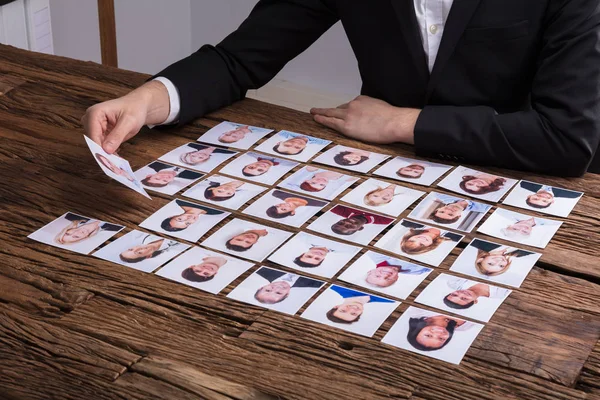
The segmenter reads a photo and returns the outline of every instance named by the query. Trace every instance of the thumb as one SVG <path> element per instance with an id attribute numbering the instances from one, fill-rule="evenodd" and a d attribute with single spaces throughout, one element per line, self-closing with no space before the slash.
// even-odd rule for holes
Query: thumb
<path id="1" fill-rule="evenodd" d="M 107 153 L 111 154 L 115 152 L 119 147 L 128 137 L 134 128 L 133 123 L 128 119 L 120 119 L 112 130 L 107 136 L 103 143 L 103 148 Z"/>

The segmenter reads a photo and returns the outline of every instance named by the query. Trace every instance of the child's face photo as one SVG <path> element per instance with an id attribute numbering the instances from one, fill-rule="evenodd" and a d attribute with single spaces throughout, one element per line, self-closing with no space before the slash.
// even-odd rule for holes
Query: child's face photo
<path id="1" fill-rule="evenodd" d="M 397 217 L 424 194 L 424 192 L 397 185 L 374 179 L 369 179 L 362 183 L 341 199 L 342 201 L 378 212 Z"/>
<path id="2" fill-rule="evenodd" d="M 455 169 L 438 184 L 438 186 L 457 193 L 491 202 L 498 202 L 517 182 L 517 180 L 486 173 L 460 166 Z"/>
<path id="3" fill-rule="evenodd" d="M 265 187 L 246 182 L 239 180 L 218 175 L 212 175 L 183 193 L 183 196 L 197 200 L 214 204 L 228 209 L 237 210 L 241 207 L 260 194 L 267 190 Z"/>
<path id="4" fill-rule="evenodd" d="M 255 150 L 301 162 L 306 162 L 332 142 L 330 141 L 297 133 L 283 130 L 264 141 Z"/>
<path id="5" fill-rule="evenodd" d="M 206 143 L 239 149 L 247 150 L 259 140 L 265 136 L 272 132 L 273 130 L 230 122 L 222 122 L 209 130 L 198 139 L 198 141 Z"/>
<path id="6" fill-rule="evenodd" d="M 195 142 L 191 142 L 174 149 L 159 158 L 160 161 L 176 165 L 193 170 L 208 173 L 232 157 L 237 154 L 237 152 Z"/>
<path id="7" fill-rule="evenodd" d="M 565 218 L 568 216 L 583 195 L 583 193 L 531 182 L 527 181 L 520 181 L 502 203 L 524 209 Z"/>
<path id="8" fill-rule="evenodd" d="M 284 175 L 299 164 L 293 161 L 262 155 L 258 153 L 249 152 L 242 155 L 228 164 L 220 170 L 220 173 L 267 185 L 272 185 Z"/>
<path id="9" fill-rule="evenodd" d="M 368 172 L 376 166 L 390 157 L 389 155 L 381 154 L 339 145 L 337 145 L 314 159 L 314 161 L 318 163 L 324 164 L 346 169 L 357 172 L 366 173 Z"/>
<path id="10" fill-rule="evenodd" d="M 142 184 L 145 189 L 169 195 L 173 195 L 201 178 L 204 174 L 182 168 L 173 166 L 157 161 L 155 161 L 136 171 L 135 176 Z"/>
<path id="11" fill-rule="evenodd" d="M 451 166 L 430 162 L 402 157 L 397 157 L 389 161 L 374 172 L 374 175 L 382 176 L 388 178 L 421 185 L 425 186 L 429 186 L 451 169 Z"/>
<path id="12" fill-rule="evenodd" d="M 306 166 L 297 171 L 280 183 L 278 186 L 284 189 L 290 190 L 311 196 L 328 200 L 332 200 L 357 181 L 359 178 L 332 171 L 311 166 Z"/>

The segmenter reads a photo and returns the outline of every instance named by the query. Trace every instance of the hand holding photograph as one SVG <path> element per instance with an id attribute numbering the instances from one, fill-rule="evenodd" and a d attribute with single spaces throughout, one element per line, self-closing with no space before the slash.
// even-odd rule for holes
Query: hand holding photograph
<path id="1" fill-rule="evenodd" d="M 198 141 L 211 144 L 245 150 L 249 149 L 252 145 L 265 136 L 272 132 L 272 130 L 263 128 L 246 125 L 230 122 L 222 122 L 211 129 L 198 138 Z"/>
<path id="2" fill-rule="evenodd" d="M 343 201 L 357 206 L 397 217 L 424 194 L 424 192 L 370 178 L 366 181 L 362 183 L 341 199 Z"/>
<path id="3" fill-rule="evenodd" d="M 208 173 L 232 157 L 237 154 L 237 152 L 225 149 L 214 147 L 193 142 L 191 142 L 172 150 L 159 158 L 162 161 L 194 170 Z"/>
<path id="4" fill-rule="evenodd" d="M 515 187 L 508 196 L 504 199 L 503 203 L 509 205 L 560 217 L 567 217 L 576 205 L 583 195 L 583 193 L 521 180 Z"/>
<path id="5" fill-rule="evenodd" d="M 328 145 L 331 141 L 305 135 L 298 133 L 282 130 L 266 140 L 255 148 L 258 151 L 279 156 L 302 162 L 306 162 Z"/>
<path id="6" fill-rule="evenodd" d="M 398 156 L 388 162 L 375 171 L 374 175 L 382 176 L 388 178 L 417 184 L 427 186 L 429 186 L 452 168 L 451 166 L 425 161 L 412 159 Z"/>
<path id="7" fill-rule="evenodd" d="M 237 210 L 259 194 L 263 193 L 266 189 L 265 187 L 242 181 L 218 175 L 212 175 L 183 193 L 183 196 L 197 200 L 214 204 L 228 209 Z"/>
<path id="8" fill-rule="evenodd" d="M 145 189 L 169 195 L 173 195 L 201 178 L 204 174 L 166 164 L 158 161 L 155 161 L 140 169 L 135 172 L 135 176 L 142 184 Z"/>
<path id="9" fill-rule="evenodd" d="M 460 194 L 492 202 L 498 202 L 517 182 L 517 180 L 485 173 L 465 167 L 461 166 L 455 169 L 438 184 L 438 186 Z"/>
<path id="10" fill-rule="evenodd" d="M 293 227 L 300 227 L 324 207 L 329 202 L 282 191 L 283 190 L 273 189 L 244 210 L 244 214 L 251 215 L 260 218 L 269 220 Z"/>
<path id="11" fill-rule="evenodd" d="M 368 172 L 376 166 L 390 157 L 389 155 L 381 154 L 344 146 L 337 145 L 316 158 L 315 157 L 314 162 L 346 169 L 357 172 L 366 173 Z"/>
<path id="12" fill-rule="evenodd" d="M 319 168 L 312 166 L 305 166 L 284 180 L 278 186 L 282 188 L 306 194 L 315 197 L 322 198 L 328 200 L 332 200 L 359 179 L 359 178 L 324 169 Z"/>

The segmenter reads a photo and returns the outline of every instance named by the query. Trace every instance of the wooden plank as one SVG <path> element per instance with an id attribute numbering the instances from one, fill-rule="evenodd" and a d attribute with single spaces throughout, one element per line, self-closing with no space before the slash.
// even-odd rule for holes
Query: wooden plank
<path id="1" fill-rule="evenodd" d="M 598 341 L 588 359 L 583 367 L 581 375 L 576 387 L 581 390 L 596 395 L 600 398 L 600 341 Z"/>
<path id="2" fill-rule="evenodd" d="M 102 65 L 117 67 L 118 65 L 116 28 L 115 17 L 114 0 L 98 0 L 98 6 L 99 24 L 101 48 Z"/>

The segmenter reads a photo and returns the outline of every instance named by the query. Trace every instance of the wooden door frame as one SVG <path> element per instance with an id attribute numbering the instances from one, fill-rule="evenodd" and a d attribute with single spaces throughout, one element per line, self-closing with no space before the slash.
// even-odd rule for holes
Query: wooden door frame
<path id="1" fill-rule="evenodd" d="M 118 67 L 116 29 L 114 5 L 114 0 L 98 0 L 98 5 L 99 25 L 101 49 L 102 64 L 109 66 Z"/>

